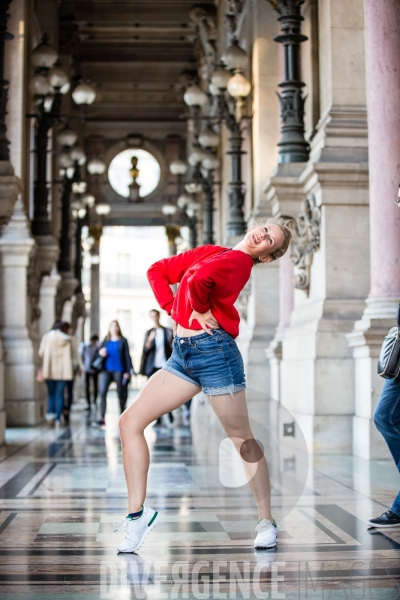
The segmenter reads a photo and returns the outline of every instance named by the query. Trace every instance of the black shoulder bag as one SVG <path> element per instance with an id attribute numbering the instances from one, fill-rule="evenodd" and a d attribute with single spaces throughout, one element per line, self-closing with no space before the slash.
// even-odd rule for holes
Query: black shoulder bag
<path id="1" fill-rule="evenodd" d="M 104 370 L 106 359 L 106 357 L 101 356 L 99 353 L 99 348 L 96 352 L 94 357 L 91 363 L 91 369 L 95 370 L 96 372 L 100 372 Z M 104 347 L 103 343 L 101 347 Z"/>
<path id="2" fill-rule="evenodd" d="M 379 358 L 377 371 L 380 376 L 386 379 L 396 379 L 400 373 L 400 303 L 399 305 L 397 315 L 397 326 L 390 329 L 382 345 Z"/>

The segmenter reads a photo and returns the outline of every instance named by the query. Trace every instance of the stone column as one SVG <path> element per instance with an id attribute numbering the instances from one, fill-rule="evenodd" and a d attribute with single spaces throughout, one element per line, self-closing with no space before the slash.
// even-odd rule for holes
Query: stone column
<path id="1" fill-rule="evenodd" d="M 39 321 L 39 328 L 38 330 L 40 338 L 51 329 L 56 319 L 56 299 L 58 284 L 59 286 L 60 277 L 54 269 L 49 276 L 44 276 L 41 283 L 40 292 L 39 308 L 41 315 Z"/>
<path id="2" fill-rule="evenodd" d="M 398 91 L 400 86 L 399 58 L 400 54 L 400 4 L 392 0 L 365 0 L 366 35 L 366 61 L 369 145 L 370 193 L 370 239 L 371 283 L 364 313 L 361 320 L 355 323 L 354 331 L 348 336 L 349 344 L 353 349 L 356 367 L 356 407 L 354 421 L 354 439 L 353 450 L 355 454 L 364 458 L 380 458 L 388 456 L 385 443 L 373 424 L 372 417 L 384 381 L 377 376 L 376 365 L 382 341 L 389 328 L 395 325 L 396 308 L 400 298 L 400 210 L 394 202 L 400 178 L 400 135 L 400 99 Z"/>
<path id="3" fill-rule="evenodd" d="M 270 367 L 270 384 L 269 393 L 273 399 L 280 401 L 281 397 L 281 373 L 282 345 L 286 328 L 289 326 L 291 314 L 294 308 L 293 263 L 290 257 L 291 252 L 290 247 L 286 254 L 279 261 L 279 322 L 273 338 L 265 351 Z M 300 180 L 300 176 L 306 165 L 302 163 L 286 163 L 278 165 L 271 179 L 266 182 L 265 190 L 264 211 L 268 205 L 274 217 L 282 216 L 296 218 L 304 194 Z"/>
<path id="4" fill-rule="evenodd" d="M 14 214 L 10 223 L 2 232 L 0 239 L 0 255 L 2 271 L 2 288 L 10 292 L 4 294 L 1 300 L 1 309 L 0 318 L 1 332 L 5 353 L 5 406 L 8 425 L 34 425 L 43 420 L 45 412 L 44 400 L 39 398 L 39 386 L 35 379 L 38 366 L 37 355 L 37 341 L 34 337 L 31 324 L 35 315 L 31 311 L 30 299 L 28 295 L 28 272 L 31 254 L 34 250 L 35 244 L 30 233 L 29 223 L 20 200 L 15 205 Z"/>
<path id="5" fill-rule="evenodd" d="M 322 0 L 319 4 L 319 56 L 323 65 L 320 82 L 320 118 L 311 145 L 311 159 L 298 178 L 298 184 L 303 193 L 300 237 L 296 246 L 295 280 L 296 284 L 294 309 L 282 342 L 281 403 L 293 413 L 302 429 L 312 453 L 348 453 L 352 451 L 353 416 L 355 408 L 354 391 L 354 362 L 345 337 L 352 329 L 355 321 L 362 313 L 369 283 L 368 196 L 368 138 L 367 134 L 363 16 L 363 0 L 345 4 L 331 0 Z"/>

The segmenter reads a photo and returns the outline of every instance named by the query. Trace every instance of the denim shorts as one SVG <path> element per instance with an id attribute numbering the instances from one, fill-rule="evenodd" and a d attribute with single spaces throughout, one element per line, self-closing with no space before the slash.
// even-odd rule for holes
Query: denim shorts
<path id="1" fill-rule="evenodd" d="M 202 388 L 203 392 L 209 396 L 228 394 L 232 395 L 246 388 L 243 360 L 233 337 L 222 329 L 214 330 L 212 335 L 204 333 L 190 337 L 175 337 L 173 341 L 173 352 L 163 369 L 176 375 Z"/>

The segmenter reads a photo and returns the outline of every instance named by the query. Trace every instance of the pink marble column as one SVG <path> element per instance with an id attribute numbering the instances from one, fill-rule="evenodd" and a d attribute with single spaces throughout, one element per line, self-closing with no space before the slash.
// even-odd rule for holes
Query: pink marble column
<path id="1" fill-rule="evenodd" d="M 280 260 L 279 267 L 279 315 L 280 319 L 279 324 L 279 328 L 289 327 L 291 314 L 294 307 L 294 287 L 293 283 L 294 269 L 293 263 L 290 257 L 290 251 L 289 249 Z"/>
<path id="2" fill-rule="evenodd" d="M 400 297 L 400 210 L 395 203 L 400 176 L 400 0 L 365 0 L 366 35 L 366 64 L 369 143 L 370 201 L 371 278 L 370 299 Z"/>

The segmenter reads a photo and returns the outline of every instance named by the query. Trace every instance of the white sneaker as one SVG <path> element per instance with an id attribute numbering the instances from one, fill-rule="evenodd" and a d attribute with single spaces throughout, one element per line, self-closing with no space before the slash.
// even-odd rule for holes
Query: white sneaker
<path id="1" fill-rule="evenodd" d="M 54 423 L 56 419 L 56 413 L 47 413 L 45 418 L 48 423 L 53 424 L 55 424 Z"/>
<path id="2" fill-rule="evenodd" d="M 277 527 L 275 521 L 271 522 L 272 521 L 265 519 L 261 519 L 254 530 L 258 533 L 254 542 L 254 547 L 257 549 L 264 549 L 276 547 L 277 543 L 278 532 Z"/>
<path id="3" fill-rule="evenodd" d="M 122 530 L 126 531 L 125 541 L 117 548 L 119 552 L 135 552 L 141 547 L 147 536 L 150 532 L 160 520 L 160 516 L 158 512 L 145 505 L 143 505 L 144 510 L 142 515 L 139 519 L 133 520 L 126 518 L 124 520 L 121 527 L 119 527 L 114 531 Z"/>

